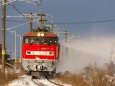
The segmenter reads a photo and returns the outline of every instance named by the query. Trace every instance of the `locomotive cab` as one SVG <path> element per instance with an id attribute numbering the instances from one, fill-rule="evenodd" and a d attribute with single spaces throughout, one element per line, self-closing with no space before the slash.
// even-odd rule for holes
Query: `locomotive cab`
<path id="1" fill-rule="evenodd" d="M 27 71 L 31 72 L 32 76 L 39 76 L 38 72 L 39 73 L 48 73 L 49 75 L 53 73 L 55 73 L 56 69 L 56 64 L 59 54 L 58 56 L 59 52 L 58 39 L 57 35 L 53 34 L 55 33 L 49 32 L 44 32 L 41 31 L 37 32 L 28 32 L 24 35 L 23 39 L 22 50 L 22 64 L 25 71 Z"/>

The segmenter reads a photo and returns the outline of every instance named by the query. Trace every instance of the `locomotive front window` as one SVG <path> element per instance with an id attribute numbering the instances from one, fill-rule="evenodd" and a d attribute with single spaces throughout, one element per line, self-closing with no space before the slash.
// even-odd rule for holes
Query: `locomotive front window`
<path id="1" fill-rule="evenodd" d="M 53 44 L 57 44 L 58 42 L 58 38 L 56 37 L 24 37 L 23 43 L 30 44 L 51 44 L 49 45 Z"/>
<path id="2" fill-rule="evenodd" d="M 28 39 L 26 37 L 25 39 L 25 43 L 28 43 Z"/>
<path id="3" fill-rule="evenodd" d="M 41 38 L 41 44 L 57 44 L 58 42 L 58 38 L 54 37 L 43 37 L 45 38 Z"/>

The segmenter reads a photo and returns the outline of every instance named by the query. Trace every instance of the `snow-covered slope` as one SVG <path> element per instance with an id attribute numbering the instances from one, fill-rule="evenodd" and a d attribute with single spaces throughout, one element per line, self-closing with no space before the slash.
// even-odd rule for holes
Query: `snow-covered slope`
<path id="1" fill-rule="evenodd" d="M 8 86 L 39 86 L 37 85 L 31 81 L 31 76 L 24 75 L 22 76 L 18 79 L 10 83 Z M 41 79 L 37 81 L 45 86 L 59 86 L 57 85 L 56 85 L 50 82 L 46 79 Z M 60 84 L 63 86 L 73 86 L 68 84 L 62 83 Z M 56 81 L 55 80 L 55 82 L 56 82 Z"/>

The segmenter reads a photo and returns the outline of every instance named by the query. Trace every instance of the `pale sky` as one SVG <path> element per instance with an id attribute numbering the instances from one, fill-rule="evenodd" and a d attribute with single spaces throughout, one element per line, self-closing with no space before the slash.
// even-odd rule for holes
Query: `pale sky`
<path id="1" fill-rule="evenodd" d="M 49 20 L 53 20 L 54 23 L 71 23 L 88 22 L 97 21 L 110 20 L 114 20 L 115 18 L 115 9 L 114 11 L 115 5 L 115 0 L 43 0 L 42 3 L 42 7 L 44 12 L 53 16 L 53 18 L 49 17 Z M 102 33 L 109 34 L 107 35 L 114 34 L 115 30 L 114 29 L 115 21 L 111 21 L 113 22 L 94 23 L 84 24 L 58 24 L 56 25 L 60 28 L 63 28 L 68 31 L 72 34 L 76 33 L 80 35 L 81 36 L 85 35 L 92 34 L 97 31 L 102 31 Z M 13 4 L 21 13 L 26 14 L 31 13 L 29 12 L 37 13 L 41 12 L 40 8 L 41 6 L 37 7 L 39 6 L 32 4 L 28 4 L 24 2 L 15 1 L 17 2 L 13 2 Z M 7 15 L 14 16 L 16 16 L 20 15 L 11 5 L 7 5 Z M 28 24 L 17 28 L 15 29 L 20 33 L 18 34 L 23 34 L 28 30 L 29 26 Z M 11 22 L 7 22 L 7 28 L 20 24 L 22 23 Z M 23 21 L 27 22 L 28 20 L 29 19 L 17 18 L 9 18 L 7 19 L 14 20 Z M 35 24 L 34 27 L 36 27 L 39 25 Z M 1 15 L 1 10 L 0 13 Z M 1 28 L 1 24 L 0 26 Z M 14 28 L 13 30 L 15 30 Z"/>
<path id="2" fill-rule="evenodd" d="M 52 19 L 54 23 L 71 23 L 88 22 L 108 20 L 114 20 L 115 18 L 115 0 L 43 0 L 42 3 L 43 12 L 48 13 L 46 14 L 51 14 L 53 17 L 54 18 L 48 17 L 51 21 Z M 89 37 L 98 35 L 107 36 L 111 36 L 115 35 L 115 21 L 111 21 L 111 22 L 92 23 L 80 24 L 56 24 L 59 28 L 63 28 L 62 32 L 63 31 L 67 30 L 71 34 L 76 34 L 80 36 L 81 37 Z M 37 7 L 39 6 L 32 4 L 28 4 L 24 2 L 21 2 L 17 1 L 12 3 L 21 13 L 26 14 L 30 13 L 31 12 L 35 13 L 39 13 L 41 12 L 40 8 L 41 6 Z M 12 27 L 19 24 L 23 23 L 24 20 L 24 22 L 28 22 L 29 20 L 25 18 L 8 18 L 6 19 L 13 20 L 21 21 L 23 22 L 8 22 L 7 20 L 6 27 L 7 28 Z M 7 4 L 7 8 L 6 13 L 7 11 L 7 16 L 18 16 L 20 15 L 19 12 L 15 11 L 17 10 L 13 8 L 13 6 Z M 29 30 L 29 24 L 27 24 L 23 26 L 11 30 L 16 30 L 18 34 L 20 34 L 22 35 Z M 14 36 L 10 33 L 7 30 L 7 34 L 6 38 L 7 42 L 7 46 L 14 43 L 13 42 Z M 39 25 L 36 23 L 35 22 L 34 27 L 36 27 Z M 0 17 L 2 12 L 3 11 L 0 11 Z M 20 39 L 17 38 L 18 41 L 19 40 Z M 1 36 L 0 38 L 1 41 Z M 1 9 L 1 5 L 0 7 Z M 1 28 L 1 24 L 0 25 Z M 1 35 L 1 31 L 0 34 Z M 18 42 L 19 45 L 19 41 Z M 9 41 L 9 45 L 8 43 Z M 1 20 L 0 22 L 1 23 Z"/>

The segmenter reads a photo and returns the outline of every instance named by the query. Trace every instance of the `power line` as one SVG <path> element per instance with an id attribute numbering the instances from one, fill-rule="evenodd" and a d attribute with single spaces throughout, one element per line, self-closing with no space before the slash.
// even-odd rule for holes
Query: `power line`
<path id="1" fill-rule="evenodd" d="M 103 20 L 95 21 L 83 22 L 62 22 L 52 23 L 55 24 L 86 24 L 95 23 L 99 23 L 110 22 L 114 22 L 115 20 L 115 19 L 111 19 L 113 20 Z M 11 22 L 12 22 L 25 23 L 25 21 L 21 21 L 11 20 L 5 20 Z M 0 20 L 2 20 L 1 18 Z"/>
<path id="2" fill-rule="evenodd" d="M 13 7 L 17 12 L 23 16 L 26 16 L 24 15 L 23 14 L 23 13 L 17 9 L 17 8 L 14 4 L 8 3 L 9 5 L 13 6 Z M 40 7 L 42 12 L 43 12 L 42 3 L 42 2 L 43 1 L 39 0 L 39 3 L 34 2 L 39 8 L 40 4 L 42 6 Z M 28 17 L 25 18 L 30 19 Z"/>
<path id="3" fill-rule="evenodd" d="M 13 7 L 19 14 L 23 15 L 15 6 L 15 5 L 9 3 L 9 5 L 13 6 Z"/>
<path id="4" fill-rule="evenodd" d="M 12 6 L 13 6 L 13 7 L 17 12 L 23 16 L 26 16 L 24 15 L 23 14 L 22 12 L 18 10 L 16 6 L 10 3 L 7 3 Z M 26 17 L 24 17 L 28 19 L 30 18 Z"/>
<path id="5" fill-rule="evenodd" d="M 115 19 L 111 19 L 111 20 L 99 20 L 99 21 L 89 21 L 89 22 L 58 22 L 53 24 L 90 24 L 90 23 L 104 23 L 104 22 L 112 22 L 115 21 Z M 8 3 L 9 5 L 13 6 L 13 7 L 18 13 L 21 14 L 22 16 L 25 16 L 25 15 L 23 15 L 23 13 L 21 12 L 16 8 L 16 6 L 10 3 Z M 38 4 L 38 3 L 35 3 L 39 7 L 41 5 L 40 9 L 41 8 L 41 12 L 43 12 L 43 8 L 42 8 L 42 1 L 40 0 L 40 3 Z M 7 20 L 7 21 L 11 21 L 11 22 L 21 22 L 22 23 L 21 21 Z M 25 18 L 30 19 L 28 17 Z M 1 19 L 0 19 L 1 20 Z M 24 22 L 23 23 L 24 23 Z"/>
<path id="6" fill-rule="evenodd" d="M 21 23 L 25 23 L 25 21 L 21 21 L 11 20 L 5 20 L 9 22 Z M 0 20 L 2 20 L 1 18 Z"/>
<path id="7" fill-rule="evenodd" d="M 42 8 L 42 0 L 39 0 L 39 3 L 37 3 L 35 2 L 35 3 L 38 7 L 40 7 L 42 13 L 43 12 L 43 8 Z M 40 7 L 41 6 L 41 7 Z"/>
<path id="8" fill-rule="evenodd" d="M 21 21 L 11 20 L 5 20 L 9 22 L 21 23 L 25 23 L 25 21 Z M 1 18 L 0 20 L 2 20 Z"/>
<path id="9" fill-rule="evenodd" d="M 42 6 L 40 8 L 42 13 L 43 13 L 42 2 L 43 1 L 39 0 L 40 3 L 38 4 Z"/>
<path id="10" fill-rule="evenodd" d="M 58 22 L 53 24 L 87 24 L 94 23 L 98 23 L 111 22 L 115 21 L 115 19 L 110 19 L 112 20 L 102 20 L 96 21 L 82 22 Z M 23 16 L 26 16 L 24 15 L 23 14 L 22 12 L 18 10 L 16 6 L 10 3 L 7 3 L 12 6 L 13 6 L 13 7 L 17 12 Z M 42 2 L 43 1 L 39 0 L 39 3 L 34 2 L 36 3 L 35 4 L 39 7 L 41 4 L 41 8 L 40 6 L 42 12 L 43 12 L 42 3 Z M 14 22 L 25 23 L 23 21 L 19 21 L 11 20 L 5 20 L 7 21 Z M 30 19 L 28 17 L 25 18 Z M 0 20 L 1 20 L 1 19 L 0 18 Z"/>
<path id="11" fill-rule="evenodd" d="M 95 21 L 83 22 L 58 22 L 53 24 L 86 24 L 95 23 L 99 23 L 110 22 L 114 22 L 115 20 L 115 19 L 111 19 L 113 20 L 103 20 Z"/>
<path id="12" fill-rule="evenodd" d="M 19 14 L 24 15 L 15 7 L 16 6 L 10 3 L 8 4 L 14 7 L 12 8 L 14 8 Z"/>

